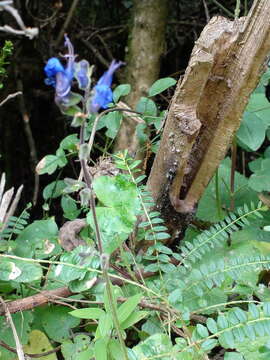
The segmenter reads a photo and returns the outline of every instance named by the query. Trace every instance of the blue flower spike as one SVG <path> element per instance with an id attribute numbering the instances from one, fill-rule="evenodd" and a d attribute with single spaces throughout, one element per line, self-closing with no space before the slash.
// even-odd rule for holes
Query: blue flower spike
<path id="1" fill-rule="evenodd" d="M 62 64 L 58 59 L 54 57 L 49 59 L 44 69 L 47 77 L 44 82 L 48 85 L 51 85 L 55 87 L 56 94 L 55 95 L 55 101 L 58 103 L 65 102 L 65 98 L 69 95 L 71 87 L 72 80 L 74 75 L 74 66 L 76 55 L 74 55 L 74 49 L 67 35 L 65 35 L 65 45 L 68 49 L 68 54 L 64 55 L 67 60 L 67 64 L 65 68 Z"/>
<path id="2" fill-rule="evenodd" d="M 55 57 L 50 58 L 44 68 L 47 77 L 45 81 L 46 84 L 55 87 L 55 101 L 63 113 L 68 110 L 69 106 L 73 106 L 80 102 L 81 96 L 78 94 L 73 94 L 71 91 L 72 80 L 75 77 L 81 90 L 89 91 L 91 83 L 91 76 L 93 67 L 89 65 L 88 60 L 82 60 L 76 63 L 73 45 L 67 35 L 65 35 L 65 45 L 68 49 L 68 53 L 63 56 L 66 61 L 66 66 L 64 67 L 60 60 Z M 114 72 L 121 66 L 125 64 L 120 61 L 118 62 L 113 60 L 108 69 L 101 77 L 93 89 L 93 95 L 91 99 L 89 99 L 88 106 L 90 112 L 95 113 L 101 108 L 106 109 L 113 99 L 113 94 L 111 88 Z"/>
<path id="3" fill-rule="evenodd" d="M 111 88 L 113 77 L 114 72 L 121 66 L 125 64 L 121 61 L 117 62 L 113 60 L 108 69 L 101 77 L 98 82 L 94 87 L 93 89 L 94 91 L 94 95 L 90 104 L 90 111 L 94 113 L 98 111 L 101 108 L 106 109 L 113 99 L 113 94 Z"/>

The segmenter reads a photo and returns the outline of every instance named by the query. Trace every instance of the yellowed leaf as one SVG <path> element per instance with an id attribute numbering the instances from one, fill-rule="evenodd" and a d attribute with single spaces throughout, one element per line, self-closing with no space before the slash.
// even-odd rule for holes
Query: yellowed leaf
<path id="1" fill-rule="evenodd" d="M 52 350 L 53 348 L 45 334 L 39 330 L 33 330 L 29 335 L 29 339 L 28 344 L 23 347 L 25 353 L 34 354 L 38 354 L 46 352 Z M 39 360 L 57 360 L 56 352 L 47 356 L 36 358 Z"/>

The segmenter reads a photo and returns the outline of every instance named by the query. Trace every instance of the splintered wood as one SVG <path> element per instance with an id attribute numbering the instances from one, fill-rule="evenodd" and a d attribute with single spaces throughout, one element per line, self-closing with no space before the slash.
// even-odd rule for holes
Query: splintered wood
<path id="1" fill-rule="evenodd" d="M 220 162 L 225 156 L 233 137 L 240 125 L 242 115 L 250 95 L 257 85 L 261 75 L 265 70 L 270 49 L 270 2 L 266 0 L 257 0 L 253 5 L 247 17 L 231 21 L 222 17 L 215 17 L 208 23 L 194 47 L 188 67 L 182 81 L 178 83 L 168 114 L 160 146 L 149 177 L 148 185 L 157 204 L 166 221 L 170 222 L 171 213 L 187 214 L 194 212 L 196 205 L 217 168 Z"/>

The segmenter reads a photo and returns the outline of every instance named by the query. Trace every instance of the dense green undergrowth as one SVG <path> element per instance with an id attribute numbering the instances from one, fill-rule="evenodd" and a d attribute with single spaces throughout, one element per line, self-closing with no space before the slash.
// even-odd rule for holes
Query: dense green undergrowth
<path id="1" fill-rule="evenodd" d="M 45 290 L 51 290 L 68 287 L 72 293 L 69 297 L 51 297 L 48 304 L 12 314 L 14 324 L 25 353 L 31 354 L 44 353 L 55 348 L 59 352 L 53 352 L 41 358 L 47 360 L 63 359 L 68 360 L 142 359 L 181 360 L 209 359 L 223 351 L 225 360 L 267 360 L 270 355 L 270 291 L 268 285 L 270 262 L 270 213 L 267 206 L 267 196 L 263 192 L 270 191 L 269 172 L 270 153 L 269 142 L 270 108 L 264 94 L 264 87 L 270 75 L 267 71 L 251 98 L 237 136 L 238 154 L 245 157 L 248 166 L 234 172 L 235 185 L 232 193 L 230 185 L 232 163 L 228 157 L 221 164 L 215 177 L 208 186 L 198 206 L 195 222 L 188 227 L 184 238 L 174 251 L 163 242 L 170 237 L 159 212 L 154 209 L 154 202 L 145 185 L 145 176 L 137 176 L 139 161 L 135 161 L 125 152 L 112 155 L 107 154 L 122 122 L 123 112 L 113 108 L 102 116 L 88 114 L 85 110 L 89 89 L 82 95 L 72 93 L 70 104 L 61 107 L 61 112 L 74 116 L 71 124 L 76 131 L 63 139 L 55 153 L 43 158 L 37 168 L 39 174 L 56 174 L 55 179 L 43 190 L 44 206 L 44 217 L 29 224 L 30 205 L 19 216 L 10 218 L 8 225 L 1 231 L 0 252 L 0 294 L 5 301 L 21 300 Z M 153 97 L 176 83 L 170 77 L 156 82 L 149 91 L 149 96 L 141 98 L 136 109 L 143 122 L 137 126 L 137 133 L 142 147 L 150 144 L 153 152 L 158 146 L 159 132 L 165 112 L 160 110 Z M 16 348 L 14 333 L 5 317 L 0 316 L 0 360 L 16 359 L 16 355 L 6 345 Z M 65 232 L 55 221 L 51 208 L 52 201 L 60 201 L 64 221 L 75 221 L 79 218 L 86 220 L 79 230 L 72 228 Z M 79 158 L 84 174 L 89 165 L 92 176 L 90 182 L 81 178 L 62 178 L 60 171 L 72 161 Z M 102 129 L 106 140 L 99 163 L 87 164 L 92 152 L 91 134 Z M 113 92 L 114 104 L 130 91 L 130 85 L 119 85 Z M 147 251 L 138 251 L 141 242 L 152 241 Z M 246 177 L 247 170 L 252 174 Z"/>

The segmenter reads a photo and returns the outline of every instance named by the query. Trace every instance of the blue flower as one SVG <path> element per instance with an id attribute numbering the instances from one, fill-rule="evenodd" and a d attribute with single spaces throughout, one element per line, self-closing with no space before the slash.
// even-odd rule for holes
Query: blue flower
<path id="1" fill-rule="evenodd" d="M 65 69 L 62 64 L 58 59 L 54 57 L 49 59 L 44 69 L 47 77 L 45 80 L 46 85 L 51 85 L 55 87 L 55 101 L 58 103 L 65 102 L 65 98 L 69 95 L 71 87 L 72 80 L 74 75 L 74 67 L 75 59 L 76 55 L 74 55 L 74 49 L 67 35 L 65 35 L 65 44 L 68 48 L 68 54 L 63 56 L 67 59 L 67 63 Z"/>
<path id="2" fill-rule="evenodd" d="M 63 66 L 59 60 L 56 58 L 54 57 L 49 59 L 44 69 L 45 73 L 46 73 L 47 77 L 45 80 L 45 82 L 47 85 L 51 85 L 55 87 L 56 83 L 55 79 L 57 72 L 63 72 L 65 71 Z"/>
<path id="3" fill-rule="evenodd" d="M 109 106 L 107 105 L 112 102 L 113 98 L 111 87 L 114 72 L 121 66 L 125 63 L 121 62 L 122 61 L 117 62 L 113 60 L 109 67 L 109 68 L 102 76 L 94 87 L 93 89 L 94 91 L 94 95 L 91 102 L 90 107 L 90 111 L 92 112 L 96 112 L 101 108 L 105 109 Z"/>
<path id="4" fill-rule="evenodd" d="M 80 62 L 76 63 L 75 64 L 75 76 L 78 82 L 79 86 L 80 89 L 85 90 L 89 88 L 90 86 L 90 78 L 92 67 L 91 69 L 87 60 L 81 60 Z"/>

